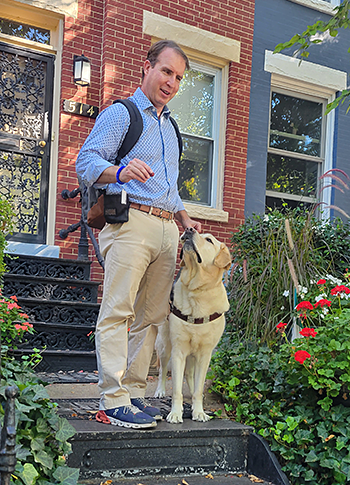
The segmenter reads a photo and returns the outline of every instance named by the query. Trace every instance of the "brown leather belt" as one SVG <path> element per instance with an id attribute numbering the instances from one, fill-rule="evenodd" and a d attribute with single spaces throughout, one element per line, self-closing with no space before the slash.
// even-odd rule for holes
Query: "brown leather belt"
<path id="1" fill-rule="evenodd" d="M 139 210 L 141 211 L 157 217 L 163 218 L 167 220 L 173 220 L 174 218 L 174 213 L 169 211 L 164 210 L 156 207 L 144 205 L 137 203 L 131 202 L 130 207 L 134 209 Z"/>

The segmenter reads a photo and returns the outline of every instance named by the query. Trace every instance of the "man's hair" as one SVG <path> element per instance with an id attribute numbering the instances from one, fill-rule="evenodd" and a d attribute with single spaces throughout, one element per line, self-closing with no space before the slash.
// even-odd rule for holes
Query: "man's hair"
<path id="1" fill-rule="evenodd" d="M 189 69 L 190 67 L 188 58 L 182 49 L 178 45 L 177 43 L 171 40 L 160 40 L 152 45 L 147 54 L 146 60 L 148 60 L 153 68 L 158 60 L 158 58 L 162 51 L 167 48 L 170 48 L 176 51 L 184 60 L 186 65 L 186 69 Z M 142 81 L 144 77 L 144 71 L 142 68 Z"/>

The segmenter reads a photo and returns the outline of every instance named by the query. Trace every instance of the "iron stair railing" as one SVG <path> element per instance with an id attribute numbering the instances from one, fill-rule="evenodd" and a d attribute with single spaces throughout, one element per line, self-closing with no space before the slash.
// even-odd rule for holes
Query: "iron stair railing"
<path id="1" fill-rule="evenodd" d="M 80 237 L 78 247 L 78 260 L 88 261 L 89 259 L 88 253 L 89 243 L 87 235 L 89 236 L 95 252 L 98 262 L 104 270 L 104 261 L 99 249 L 98 244 L 91 228 L 87 224 L 87 214 L 89 209 L 88 204 L 88 188 L 82 183 L 80 183 L 79 187 L 71 191 L 66 189 L 61 192 L 61 197 L 65 200 L 73 198 L 80 194 L 81 212 L 81 216 L 80 221 L 66 228 L 59 231 L 59 235 L 61 239 L 66 239 L 70 233 L 74 232 L 80 228 Z"/>

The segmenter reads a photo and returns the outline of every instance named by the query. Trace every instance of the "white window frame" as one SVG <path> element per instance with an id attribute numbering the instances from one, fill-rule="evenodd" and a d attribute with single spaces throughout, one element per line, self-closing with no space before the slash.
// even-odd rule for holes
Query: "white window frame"
<path id="1" fill-rule="evenodd" d="M 326 145 L 325 141 L 327 125 L 324 114 L 328 101 L 326 99 L 313 96 L 309 94 L 302 93 L 299 91 L 291 90 L 271 84 L 271 96 L 273 92 L 280 94 L 284 94 L 295 98 L 304 99 L 318 103 L 322 103 L 322 117 L 323 115 L 322 124 L 321 137 L 320 156 L 306 156 L 297 152 L 292 152 L 285 150 L 276 149 L 270 146 L 271 113 L 271 97 L 270 98 L 270 108 L 268 142 L 268 148 L 267 152 L 292 158 L 297 158 L 318 163 L 317 188 L 318 193 L 322 185 L 319 178 L 325 171 L 324 169 L 325 165 L 325 157 Z M 269 190 L 266 190 L 266 196 L 277 198 L 282 200 L 283 199 L 287 202 L 290 200 L 297 201 L 301 203 L 314 203 L 318 200 L 313 197 L 299 195 Z M 326 204 L 329 205 L 330 201 L 327 200 Z"/>
<path id="2" fill-rule="evenodd" d="M 221 98 L 219 120 L 218 153 L 216 192 L 216 199 L 213 203 L 213 208 L 196 203 L 183 203 L 190 217 L 227 223 L 229 219 L 229 213 L 223 210 L 223 199 L 224 177 L 227 107 L 229 68 L 230 62 L 240 63 L 241 53 L 241 43 L 237 40 L 204 30 L 185 23 L 181 22 L 144 10 L 143 15 L 143 34 L 151 36 L 152 43 L 162 39 L 171 39 L 178 43 L 192 61 L 205 64 L 221 70 Z"/>
<path id="3" fill-rule="evenodd" d="M 327 2 L 326 0 L 288 0 L 294 3 L 297 3 L 304 6 L 330 15 L 335 15 L 334 8 L 337 6 L 341 3 L 341 0 L 331 0 L 331 2 Z"/>
<path id="4" fill-rule="evenodd" d="M 220 156 L 220 118 L 222 91 L 222 70 L 206 64 L 194 61 L 190 59 L 190 69 L 210 75 L 214 77 L 214 92 L 213 90 L 214 105 L 212 115 L 211 137 L 195 135 L 194 133 L 181 132 L 184 136 L 188 135 L 200 139 L 210 140 L 213 143 L 211 183 L 210 190 L 210 203 L 208 204 L 192 201 L 183 201 L 187 204 L 194 205 L 199 205 L 205 207 L 217 208 L 220 203 L 221 199 L 221 192 L 218 187 L 219 179 L 219 174 L 223 172 L 223 160 Z"/>
<path id="5" fill-rule="evenodd" d="M 277 89 L 285 89 L 291 92 L 296 96 L 299 94 L 323 99 L 328 103 L 332 102 L 335 98 L 337 92 L 347 88 L 347 73 L 307 61 L 300 62 L 299 59 L 279 54 L 273 54 L 273 51 L 265 50 L 265 61 L 264 70 L 271 73 L 271 90 Z M 324 128 L 326 133 L 324 143 L 324 162 L 323 173 L 333 168 L 333 148 L 335 117 L 335 113 L 333 109 L 325 118 Z M 322 191 L 322 197 L 325 206 L 329 206 L 331 202 L 331 188 L 327 188 Z M 324 209 L 322 213 L 322 218 L 328 218 L 330 214 L 330 209 Z"/>

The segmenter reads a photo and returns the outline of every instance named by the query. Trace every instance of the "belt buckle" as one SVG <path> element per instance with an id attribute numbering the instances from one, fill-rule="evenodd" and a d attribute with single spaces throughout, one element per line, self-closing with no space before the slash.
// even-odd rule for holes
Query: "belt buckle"
<path id="1" fill-rule="evenodd" d="M 187 316 L 187 322 L 191 324 L 194 324 L 195 322 L 195 318 L 192 316 Z"/>
<path id="2" fill-rule="evenodd" d="M 163 217 L 162 213 L 163 215 L 163 209 L 160 209 L 160 211 L 158 217 L 162 218 Z"/>

